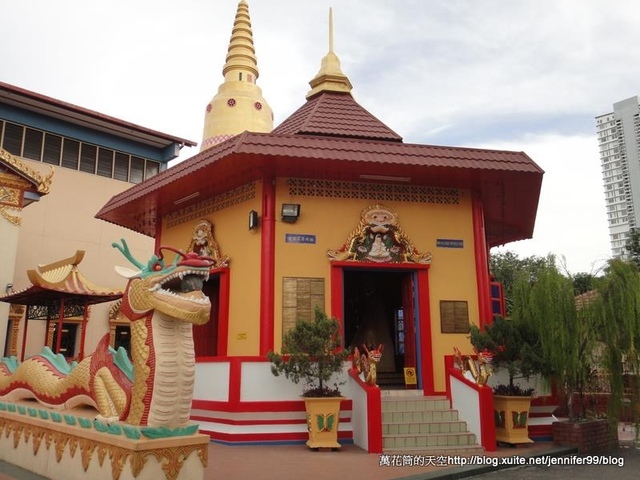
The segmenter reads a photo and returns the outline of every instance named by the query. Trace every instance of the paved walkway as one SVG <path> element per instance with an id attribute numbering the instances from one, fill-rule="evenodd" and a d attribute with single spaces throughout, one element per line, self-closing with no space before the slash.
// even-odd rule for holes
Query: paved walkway
<path id="1" fill-rule="evenodd" d="M 573 468 L 561 467 L 531 467 L 515 470 L 505 470 L 509 465 L 492 466 L 502 458 L 519 458 L 548 455 L 555 457 L 574 454 L 575 450 L 555 446 L 550 442 L 539 442 L 515 447 L 500 447 L 498 451 L 487 453 L 483 460 L 491 464 L 481 467 L 459 466 L 460 458 L 450 457 L 447 464 L 440 466 L 434 465 L 436 458 L 422 457 L 421 462 L 429 465 L 395 466 L 394 463 L 402 458 L 368 453 L 353 445 L 345 445 L 338 452 L 311 451 L 305 445 L 279 446 L 231 446 L 211 443 L 209 447 L 209 463 L 205 475 L 205 480 L 253 480 L 257 478 L 284 480 L 347 478 L 373 480 L 390 480 L 455 479 L 481 475 L 488 479 L 503 479 L 582 478 L 572 475 L 576 472 Z M 640 465 L 640 450 L 630 447 L 630 442 L 633 438 L 632 428 L 620 429 L 620 440 L 626 451 L 605 452 L 605 456 L 618 457 L 624 456 L 625 466 L 613 468 L 616 480 L 637 478 Z M 47 480 L 43 477 L 5 463 L 0 462 L 0 480 Z M 602 466 L 592 467 L 583 469 L 596 476 L 590 478 L 599 479 L 608 476 Z M 561 476 L 550 476 L 554 472 Z"/>
<path id="2" fill-rule="evenodd" d="M 252 480 L 259 478 L 285 480 L 345 478 L 351 479 L 380 480 L 439 478 L 442 474 L 452 471 L 461 472 L 462 467 L 448 463 L 441 466 L 434 465 L 436 458 L 423 457 L 428 465 L 404 466 L 388 465 L 396 461 L 395 457 L 368 453 L 353 445 L 345 445 L 338 451 L 327 452 L 310 450 L 303 445 L 287 446 L 229 446 L 212 444 L 209 451 L 209 465 L 204 476 L 206 480 L 230 479 L 237 480 Z M 552 452 L 569 453 L 570 449 L 559 449 L 550 442 L 525 445 L 517 448 L 502 448 L 489 454 L 498 458 L 513 455 L 531 455 Z M 451 463 L 461 460 L 451 457 Z M 397 460 L 401 461 L 402 457 L 398 455 Z"/>

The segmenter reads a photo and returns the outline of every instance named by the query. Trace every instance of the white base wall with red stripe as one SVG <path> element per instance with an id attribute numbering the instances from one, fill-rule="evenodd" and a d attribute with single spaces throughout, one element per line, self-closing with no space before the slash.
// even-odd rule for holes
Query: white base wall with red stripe
<path id="1" fill-rule="evenodd" d="M 231 444 L 262 443 L 304 443 L 308 439 L 305 408 L 301 395 L 303 386 L 295 384 L 282 376 L 276 378 L 271 372 L 271 364 L 263 357 L 217 357 L 197 360 L 191 420 L 199 424 L 200 432 L 210 435 L 212 440 Z M 342 403 L 338 431 L 339 443 L 353 443 L 352 412 L 352 397 L 354 386 L 348 384 L 351 380 L 347 373 L 351 365 L 345 362 L 344 374 L 331 380 L 330 385 L 343 383 L 340 387 L 345 399 Z M 363 413 L 359 411 L 358 420 L 362 418 Z"/>

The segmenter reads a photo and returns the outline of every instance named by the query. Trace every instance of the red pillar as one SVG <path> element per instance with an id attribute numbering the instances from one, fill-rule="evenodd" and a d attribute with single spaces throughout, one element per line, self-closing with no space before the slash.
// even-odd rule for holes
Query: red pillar
<path id="1" fill-rule="evenodd" d="M 82 325 L 81 340 L 80 349 L 78 359 L 80 362 L 84 358 L 85 344 L 86 336 L 86 332 L 88 317 L 88 312 L 89 306 L 87 302 L 85 302 L 83 313 Z"/>
<path id="2" fill-rule="evenodd" d="M 64 320 L 64 298 L 61 298 L 60 302 L 59 315 L 57 326 L 57 335 L 55 348 L 54 353 L 59 354 L 60 352 L 62 332 Z"/>
<path id="3" fill-rule="evenodd" d="M 260 342 L 259 351 L 260 355 L 266 355 L 268 351 L 274 349 L 274 306 L 275 284 L 275 226 L 276 204 L 275 179 L 271 176 L 265 176 L 263 183 L 261 237 L 261 278 L 260 283 L 261 287 L 260 300 Z"/>
<path id="4" fill-rule="evenodd" d="M 417 270 L 418 298 L 418 309 L 420 317 L 420 337 L 418 347 L 421 352 L 421 356 L 420 373 L 422 381 L 422 388 L 425 395 L 435 395 L 434 368 L 434 363 L 432 327 L 431 321 L 430 310 L 429 273 L 428 268 L 421 268 Z"/>
<path id="5" fill-rule="evenodd" d="M 27 333 L 29 317 L 29 309 L 30 305 L 25 305 L 25 316 L 24 318 L 25 320 L 23 332 L 22 346 L 21 353 L 21 362 L 23 362 L 25 358 L 25 353 L 27 337 Z"/>
<path id="6" fill-rule="evenodd" d="M 492 323 L 492 313 L 490 299 L 490 281 L 488 263 L 488 249 L 486 241 L 486 237 L 484 221 L 484 213 L 482 201 L 478 193 L 474 193 L 472 200 L 472 212 L 474 239 L 474 248 L 479 310 L 479 327 Z"/>

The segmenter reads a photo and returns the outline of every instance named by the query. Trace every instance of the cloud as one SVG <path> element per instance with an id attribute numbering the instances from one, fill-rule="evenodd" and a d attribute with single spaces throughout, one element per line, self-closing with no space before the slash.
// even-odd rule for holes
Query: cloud
<path id="1" fill-rule="evenodd" d="M 566 266 L 571 273 L 585 272 L 594 274 L 610 256 L 607 221 L 597 142 L 593 136 L 530 135 L 508 143 L 491 144 L 491 148 L 524 151 L 545 171 L 533 238 L 500 247 L 496 251 L 512 250 L 523 257 L 532 255 L 545 256 L 550 253 L 566 260 Z M 475 145 L 482 148 L 490 148 L 490 145 Z"/>

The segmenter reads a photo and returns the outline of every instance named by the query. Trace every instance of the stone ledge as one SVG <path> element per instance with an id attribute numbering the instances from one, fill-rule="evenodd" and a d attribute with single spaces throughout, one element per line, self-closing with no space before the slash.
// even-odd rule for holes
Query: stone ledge
<path id="1" fill-rule="evenodd" d="M 0 459 L 55 480 L 83 480 L 87 478 L 98 480 L 157 480 L 162 477 L 171 480 L 183 480 L 202 479 L 208 460 L 208 450 L 209 436 L 200 434 L 157 439 L 135 439 L 62 423 L 9 411 L 0 411 Z"/>

